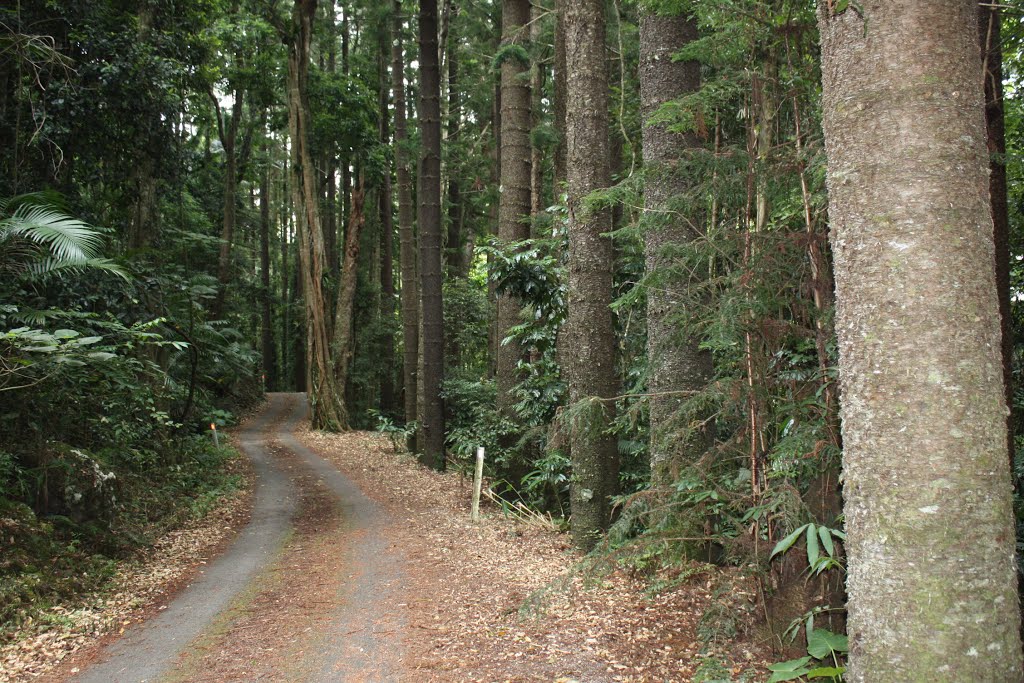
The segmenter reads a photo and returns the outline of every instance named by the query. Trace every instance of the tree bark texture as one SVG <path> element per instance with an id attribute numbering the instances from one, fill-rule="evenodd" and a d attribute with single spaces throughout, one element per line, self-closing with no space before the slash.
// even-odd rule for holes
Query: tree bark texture
<path id="1" fill-rule="evenodd" d="M 292 35 L 289 43 L 288 80 L 288 104 L 292 157 L 292 185 L 293 201 L 297 215 L 300 278 L 306 318 L 306 381 L 313 428 L 337 432 L 345 428 L 345 411 L 342 390 L 335 382 L 329 347 L 330 341 L 327 324 L 328 312 L 323 283 L 326 258 L 320 220 L 313 160 L 308 144 L 309 110 L 307 91 L 310 45 L 316 0 L 296 0 L 292 14 Z"/>
<path id="2" fill-rule="evenodd" d="M 498 238 L 505 243 L 526 239 L 529 235 L 529 219 L 531 204 L 531 150 L 530 139 L 531 101 L 529 84 L 526 78 L 529 66 L 512 56 L 506 56 L 501 65 L 501 141 L 498 228 Z M 512 419 L 512 407 L 514 403 L 511 392 L 518 380 L 516 368 L 523 354 L 519 344 L 504 341 L 511 328 L 521 323 L 521 301 L 504 294 L 497 294 L 496 374 L 498 411 Z M 530 15 L 529 0 L 503 0 L 502 7 L 502 46 L 527 46 Z"/>
<path id="3" fill-rule="evenodd" d="M 1010 477 L 1008 469 L 999 313 L 995 279 L 985 126 L 975 0 L 945 0 L 923 3 L 912 0 L 870 0 L 836 13 L 834 3 L 821 1 L 818 10 L 822 40 L 823 102 L 832 244 L 835 262 L 848 572 L 850 656 L 849 680 L 858 683 L 925 681 L 1023 681 Z"/>
<path id="4" fill-rule="evenodd" d="M 420 90 L 419 124 L 422 143 L 418 179 L 418 223 L 420 243 L 420 294 L 422 317 L 423 374 L 422 379 L 424 402 L 420 425 L 423 463 L 441 471 L 445 467 L 444 431 L 444 408 L 441 391 L 444 369 L 441 236 L 441 133 L 438 43 L 438 13 L 436 0 L 420 0 L 419 20 Z"/>
<path id="5" fill-rule="evenodd" d="M 1001 26 L 1000 11 L 987 0 L 979 0 L 979 31 L 984 83 L 988 150 L 990 154 L 990 194 L 994 227 L 995 269 L 1001 319 L 1002 341 L 1001 346 L 1006 399 L 1011 411 L 1007 418 L 1007 433 L 1009 448 L 1009 460 L 1012 473 L 1015 459 L 1013 400 L 1013 342 L 1010 277 L 1009 210 L 1008 203 L 1003 85 Z M 1014 477 L 1015 488 L 1019 488 L 1019 484 Z"/>
<path id="6" fill-rule="evenodd" d="M 400 250 L 401 313 L 403 326 L 403 397 L 405 422 L 410 423 L 418 420 L 417 407 L 419 311 L 419 294 L 417 268 L 417 247 L 414 229 L 414 211 L 412 195 L 412 183 L 406 146 L 408 142 L 406 116 L 404 65 L 402 45 L 402 20 L 400 0 L 394 0 L 393 6 L 392 67 L 392 85 L 395 113 L 395 161 L 398 190 Z"/>
<path id="7" fill-rule="evenodd" d="M 606 236 L 611 228 L 611 210 L 586 208 L 583 201 L 592 192 L 610 186 L 607 62 L 605 56 L 605 12 L 602 0 L 581 0 L 564 4 L 567 88 L 566 115 L 566 144 L 569 226 L 567 343 L 571 349 L 567 369 L 570 407 L 575 408 L 586 400 L 593 408 L 570 429 L 573 476 L 571 495 L 573 541 L 579 548 L 590 549 L 610 522 L 611 498 L 617 491 L 619 461 L 616 439 L 605 432 L 616 410 L 613 401 L 602 401 L 616 395 L 615 340 L 611 307 L 613 251 L 610 238 Z"/>
<path id="8" fill-rule="evenodd" d="M 699 339 L 679 331 L 677 320 L 686 313 L 682 308 L 688 286 L 695 284 L 692 276 L 684 272 L 685 266 L 669 252 L 690 243 L 703 232 L 703 217 L 692 211 L 680 214 L 672 210 L 673 198 L 683 194 L 693 180 L 681 176 L 677 164 L 685 159 L 688 150 L 701 146 L 694 133 L 680 134 L 669 131 L 666 124 L 652 124 L 647 121 L 663 104 L 699 89 L 700 65 L 693 61 L 673 61 L 672 54 L 697 38 L 696 23 L 684 15 L 664 16 L 645 14 L 640 18 L 640 82 L 643 159 L 646 173 L 644 195 L 644 240 L 646 269 L 651 285 L 647 290 L 648 365 L 650 404 L 650 459 L 653 485 L 660 486 L 670 485 L 678 475 L 680 467 L 694 462 L 708 446 L 706 429 L 686 439 L 675 438 L 674 433 L 684 427 L 673 418 L 687 398 L 705 387 L 712 374 L 710 353 L 699 348 Z"/>

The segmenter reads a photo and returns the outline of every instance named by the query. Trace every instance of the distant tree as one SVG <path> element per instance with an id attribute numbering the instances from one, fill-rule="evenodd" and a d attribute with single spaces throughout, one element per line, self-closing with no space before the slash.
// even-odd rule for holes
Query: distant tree
<path id="1" fill-rule="evenodd" d="M 829 212 L 835 260 L 847 542 L 851 681 L 1023 681 L 1011 487 L 1008 466 L 998 304 L 993 264 L 992 224 L 975 0 L 926 2 L 873 0 L 859 3 L 820 2 L 824 126 L 828 163 Z"/>

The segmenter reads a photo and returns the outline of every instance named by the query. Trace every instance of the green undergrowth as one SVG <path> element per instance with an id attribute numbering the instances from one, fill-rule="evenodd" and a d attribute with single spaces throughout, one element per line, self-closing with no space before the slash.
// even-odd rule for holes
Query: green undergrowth
<path id="1" fill-rule="evenodd" d="M 31 625 L 41 629 L 61 618 L 46 614 L 53 605 L 80 605 L 85 596 L 108 587 L 119 566 L 133 558 L 167 532 L 183 527 L 209 513 L 224 497 L 238 490 L 244 481 L 237 464 L 238 453 L 228 445 L 215 446 L 207 439 L 195 434 L 175 441 L 176 456 L 173 462 L 151 462 L 141 469 L 136 459 L 109 453 L 89 453 L 79 449 L 57 448 L 47 476 L 56 477 L 62 471 L 90 468 L 95 475 L 89 487 L 82 487 L 83 476 L 68 477 L 67 499 L 77 505 L 65 505 L 62 514 L 36 512 L 32 506 L 0 495 L 0 645 L 10 641 L 21 628 Z M 72 482 L 81 487 L 71 491 Z"/>

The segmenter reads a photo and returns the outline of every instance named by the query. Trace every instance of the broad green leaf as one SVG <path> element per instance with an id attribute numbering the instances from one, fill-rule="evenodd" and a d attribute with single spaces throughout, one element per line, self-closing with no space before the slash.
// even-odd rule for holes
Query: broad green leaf
<path id="1" fill-rule="evenodd" d="M 819 558 L 819 546 L 816 526 L 810 523 L 807 527 L 806 537 L 807 551 L 807 555 L 809 566 L 813 567 Z"/>
<path id="2" fill-rule="evenodd" d="M 841 14 L 847 10 L 849 6 L 849 0 L 837 0 L 837 1 L 834 7 L 834 14 L 836 15 Z"/>
<path id="3" fill-rule="evenodd" d="M 807 650 L 810 655 L 816 659 L 823 660 L 831 656 L 833 652 L 842 654 L 848 652 L 848 636 L 833 633 L 825 629 L 815 629 L 808 637 L 808 646 Z"/>
<path id="4" fill-rule="evenodd" d="M 822 526 L 818 528 L 819 537 L 821 538 L 822 545 L 829 556 L 835 556 L 834 547 L 830 530 Z"/>
<path id="5" fill-rule="evenodd" d="M 809 672 L 807 665 L 812 659 L 809 657 L 803 657 L 798 659 L 769 665 L 767 668 L 773 672 L 772 676 L 768 679 L 767 683 L 779 683 L 797 679 Z"/>
<path id="6" fill-rule="evenodd" d="M 775 555 L 787 551 L 795 542 L 800 535 L 809 525 L 803 525 L 781 540 L 777 544 L 771 553 L 769 559 L 772 559 Z"/>
<path id="7" fill-rule="evenodd" d="M 89 337 L 84 337 L 75 341 L 76 345 L 83 346 L 94 344 L 102 340 L 102 337 L 98 336 L 93 336 Z"/>
<path id="8" fill-rule="evenodd" d="M 52 334 L 56 337 L 60 339 L 69 339 L 80 336 L 80 333 L 74 330 L 66 329 L 58 329 Z"/>
<path id="9" fill-rule="evenodd" d="M 837 679 L 845 672 L 845 667 L 820 667 L 810 670 L 806 675 L 808 679 L 822 678 Z"/>
<path id="10" fill-rule="evenodd" d="M 91 359 L 103 361 L 109 360 L 116 357 L 115 354 L 107 352 L 92 352 L 86 355 Z"/>

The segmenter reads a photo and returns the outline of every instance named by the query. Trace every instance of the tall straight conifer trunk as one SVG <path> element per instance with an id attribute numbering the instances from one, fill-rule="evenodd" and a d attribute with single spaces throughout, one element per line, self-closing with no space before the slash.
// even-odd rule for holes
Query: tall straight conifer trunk
<path id="1" fill-rule="evenodd" d="M 402 42 L 403 35 L 402 26 L 401 0 L 394 0 L 392 26 L 392 85 L 395 113 L 394 133 L 395 141 L 395 159 L 399 215 L 401 306 L 403 338 L 403 395 L 404 417 L 406 423 L 417 421 L 419 308 L 419 297 L 416 240 L 414 230 L 414 211 L 412 196 L 412 185 L 408 155 L 405 148 L 408 140 L 407 131 L 404 65 Z"/>
<path id="2" fill-rule="evenodd" d="M 420 295 L 422 318 L 421 326 L 423 355 L 422 390 L 424 400 L 420 423 L 421 460 L 424 464 L 443 471 L 445 464 L 444 439 L 444 407 L 441 395 L 444 355 L 442 292 L 441 225 L 441 140 L 440 83 L 438 45 L 438 13 L 436 0 L 420 0 L 419 25 L 420 93 L 419 122 L 422 145 L 419 164 L 417 210 L 420 245 Z"/>
<path id="3" fill-rule="evenodd" d="M 577 410 L 585 400 L 589 406 L 569 431 L 574 480 L 571 489 L 572 533 L 575 545 L 589 550 L 610 522 L 611 496 L 617 492 L 618 458 L 616 439 L 605 432 L 614 414 L 614 402 L 602 400 L 615 396 L 618 383 L 615 367 L 615 340 L 611 308 L 613 251 L 608 233 L 611 229 L 611 210 L 585 207 L 584 200 L 591 192 L 610 186 L 607 60 L 605 56 L 605 8 L 603 0 L 578 0 L 563 3 L 566 52 L 566 141 L 569 226 L 567 344 L 571 352 L 566 355 L 570 408 Z"/>
<path id="4" fill-rule="evenodd" d="M 650 402 L 650 458 L 653 484 L 670 485 L 681 467 L 694 462 L 707 447 L 707 431 L 700 430 L 681 439 L 673 432 L 681 427 L 672 419 L 686 398 L 705 387 L 711 376 L 711 354 L 700 349 L 698 339 L 679 330 L 678 320 L 685 312 L 679 309 L 687 296 L 686 287 L 697 284 L 677 255 L 673 256 L 672 251 L 690 243 L 703 233 L 703 219 L 693 200 L 686 200 L 684 210 L 674 210 L 673 204 L 695 179 L 684 177 L 688 152 L 701 146 L 695 133 L 680 134 L 670 131 L 667 124 L 648 121 L 663 104 L 699 90 L 700 68 L 696 61 L 673 61 L 673 53 L 697 38 L 696 23 L 684 15 L 665 16 L 649 13 L 640 18 L 640 91 L 641 95 L 643 158 L 646 171 L 644 195 L 645 225 L 644 239 L 647 276 L 653 281 L 647 292 L 648 363 Z"/>
<path id="5" fill-rule="evenodd" d="M 512 242 L 528 238 L 531 203 L 530 89 L 525 77 L 529 65 L 514 56 L 513 52 L 507 52 L 501 67 L 501 140 L 498 224 L 498 238 L 504 242 Z M 495 359 L 497 389 L 497 408 L 507 417 L 513 420 L 512 406 L 514 402 L 511 391 L 517 381 L 516 367 L 523 354 L 519 344 L 502 342 L 508 335 L 511 328 L 520 323 L 521 302 L 508 295 L 498 294 L 497 299 L 497 329 Z M 525 47 L 531 8 L 528 0 L 502 0 L 502 45 L 506 50 L 512 46 Z"/>
<path id="6" fill-rule="evenodd" d="M 1005 428 L 1006 404 L 1000 358 L 1000 324 L 993 264 L 993 243 L 976 0 L 870 0 L 838 10 L 838 3 L 822 0 L 818 12 L 822 40 L 823 106 L 837 300 L 836 327 L 839 341 L 845 508 L 847 530 L 850 655 L 849 680 L 858 683 L 901 683 L 913 681 L 1023 681 L 1016 578 L 1013 514 Z"/>

